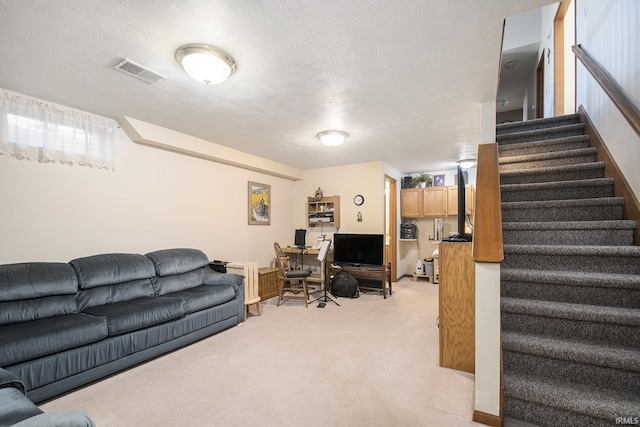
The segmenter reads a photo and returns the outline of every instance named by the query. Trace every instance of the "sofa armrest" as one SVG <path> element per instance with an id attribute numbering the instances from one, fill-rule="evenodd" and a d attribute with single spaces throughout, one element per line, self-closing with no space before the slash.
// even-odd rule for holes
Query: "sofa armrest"
<path id="1" fill-rule="evenodd" d="M 233 274 L 223 273 L 217 272 L 209 268 L 205 268 L 205 273 L 203 281 L 203 284 L 208 285 L 231 285 L 237 293 L 239 287 L 240 289 L 243 285 L 244 276 Z"/>
<path id="2" fill-rule="evenodd" d="M 54 412 L 40 414 L 26 419 L 15 424 L 11 427 L 95 427 L 94 423 L 85 412 L 68 410 L 63 410 Z"/>
<path id="3" fill-rule="evenodd" d="M 22 381 L 16 376 L 10 372 L 0 368 L 0 388 L 12 387 L 18 389 L 22 394 L 26 394 L 25 387 Z"/>

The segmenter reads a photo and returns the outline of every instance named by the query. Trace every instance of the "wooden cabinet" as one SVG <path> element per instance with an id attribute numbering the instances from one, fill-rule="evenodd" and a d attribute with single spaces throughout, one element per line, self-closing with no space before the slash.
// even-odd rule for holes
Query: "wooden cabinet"
<path id="1" fill-rule="evenodd" d="M 458 186 L 448 186 L 447 189 L 447 215 L 458 215 Z M 474 206 L 474 187 L 468 184 L 465 188 L 465 207 L 468 214 L 471 215 L 473 214 Z"/>
<path id="2" fill-rule="evenodd" d="M 440 263 L 439 306 L 439 344 L 440 366 L 475 373 L 475 269 L 471 251 L 472 244 L 459 242 L 441 242 L 440 247 L 439 259 Z"/>
<path id="3" fill-rule="evenodd" d="M 317 200 L 313 197 L 308 197 L 307 206 L 308 227 L 325 226 L 340 228 L 340 196 L 327 196 Z"/>
<path id="4" fill-rule="evenodd" d="M 410 189 L 405 189 L 401 190 L 401 217 L 419 217 L 424 215 L 422 214 L 423 208 L 423 188 L 414 188 Z"/>
<path id="5" fill-rule="evenodd" d="M 423 216 L 443 216 L 447 215 L 447 187 L 428 187 L 423 189 Z"/>
<path id="6" fill-rule="evenodd" d="M 406 218 L 450 216 L 457 215 L 457 186 L 449 186 L 447 187 L 434 187 L 403 189 L 401 191 L 401 216 Z M 473 195 L 474 191 L 473 186 L 470 185 L 465 187 L 466 210 L 471 213 L 473 212 Z"/>

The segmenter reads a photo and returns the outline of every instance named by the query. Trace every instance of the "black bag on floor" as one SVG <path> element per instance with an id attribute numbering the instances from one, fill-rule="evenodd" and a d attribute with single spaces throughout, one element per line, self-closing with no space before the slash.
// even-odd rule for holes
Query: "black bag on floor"
<path id="1" fill-rule="evenodd" d="M 345 271 L 341 271 L 333 277 L 331 284 L 331 294 L 337 297 L 358 298 L 359 294 L 358 280 L 352 275 Z"/>

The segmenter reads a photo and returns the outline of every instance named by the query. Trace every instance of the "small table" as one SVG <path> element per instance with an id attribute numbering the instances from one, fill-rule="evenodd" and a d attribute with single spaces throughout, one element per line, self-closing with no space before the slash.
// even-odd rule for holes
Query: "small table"
<path id="1" fill-rule="evenodd" d="M 357 278 L 368 278 L 381 280 L 381 288 L 363 285 L 359 285 L 359 289 L 366 290 L 382 291 L 385 300 L 387 297 L 387 289 L 390 296 L 392 295 L 391 264 L 389 263 L 381 266 L 369 266 L 365 267 L 357 266 L 340 266 L 332 265 L 331 268 L 332 273 L 336 273 L 343 270 Z"/>

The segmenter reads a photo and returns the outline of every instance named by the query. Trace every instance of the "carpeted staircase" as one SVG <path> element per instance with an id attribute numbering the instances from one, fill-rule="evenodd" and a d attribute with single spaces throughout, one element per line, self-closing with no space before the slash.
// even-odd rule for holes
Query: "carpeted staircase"
<path id="1" fill-rule="evenodd" d="M 592 148 L 577 114 L 558 117 L 497 125 L 503 222 L 504 258 L 501 271 L 501 307 L 504 380 L 504 418 L 544 426 L 576 425 L 585 426 L 610 426 L 618 424 L 637 424 L 640 416 L 640 246 L 632 246 L 635 222 L 622 220 L 624 199 L 613 196 L 613 179 L 604 178 L 604 163 L 596 162 L 596 149 Z"/>

